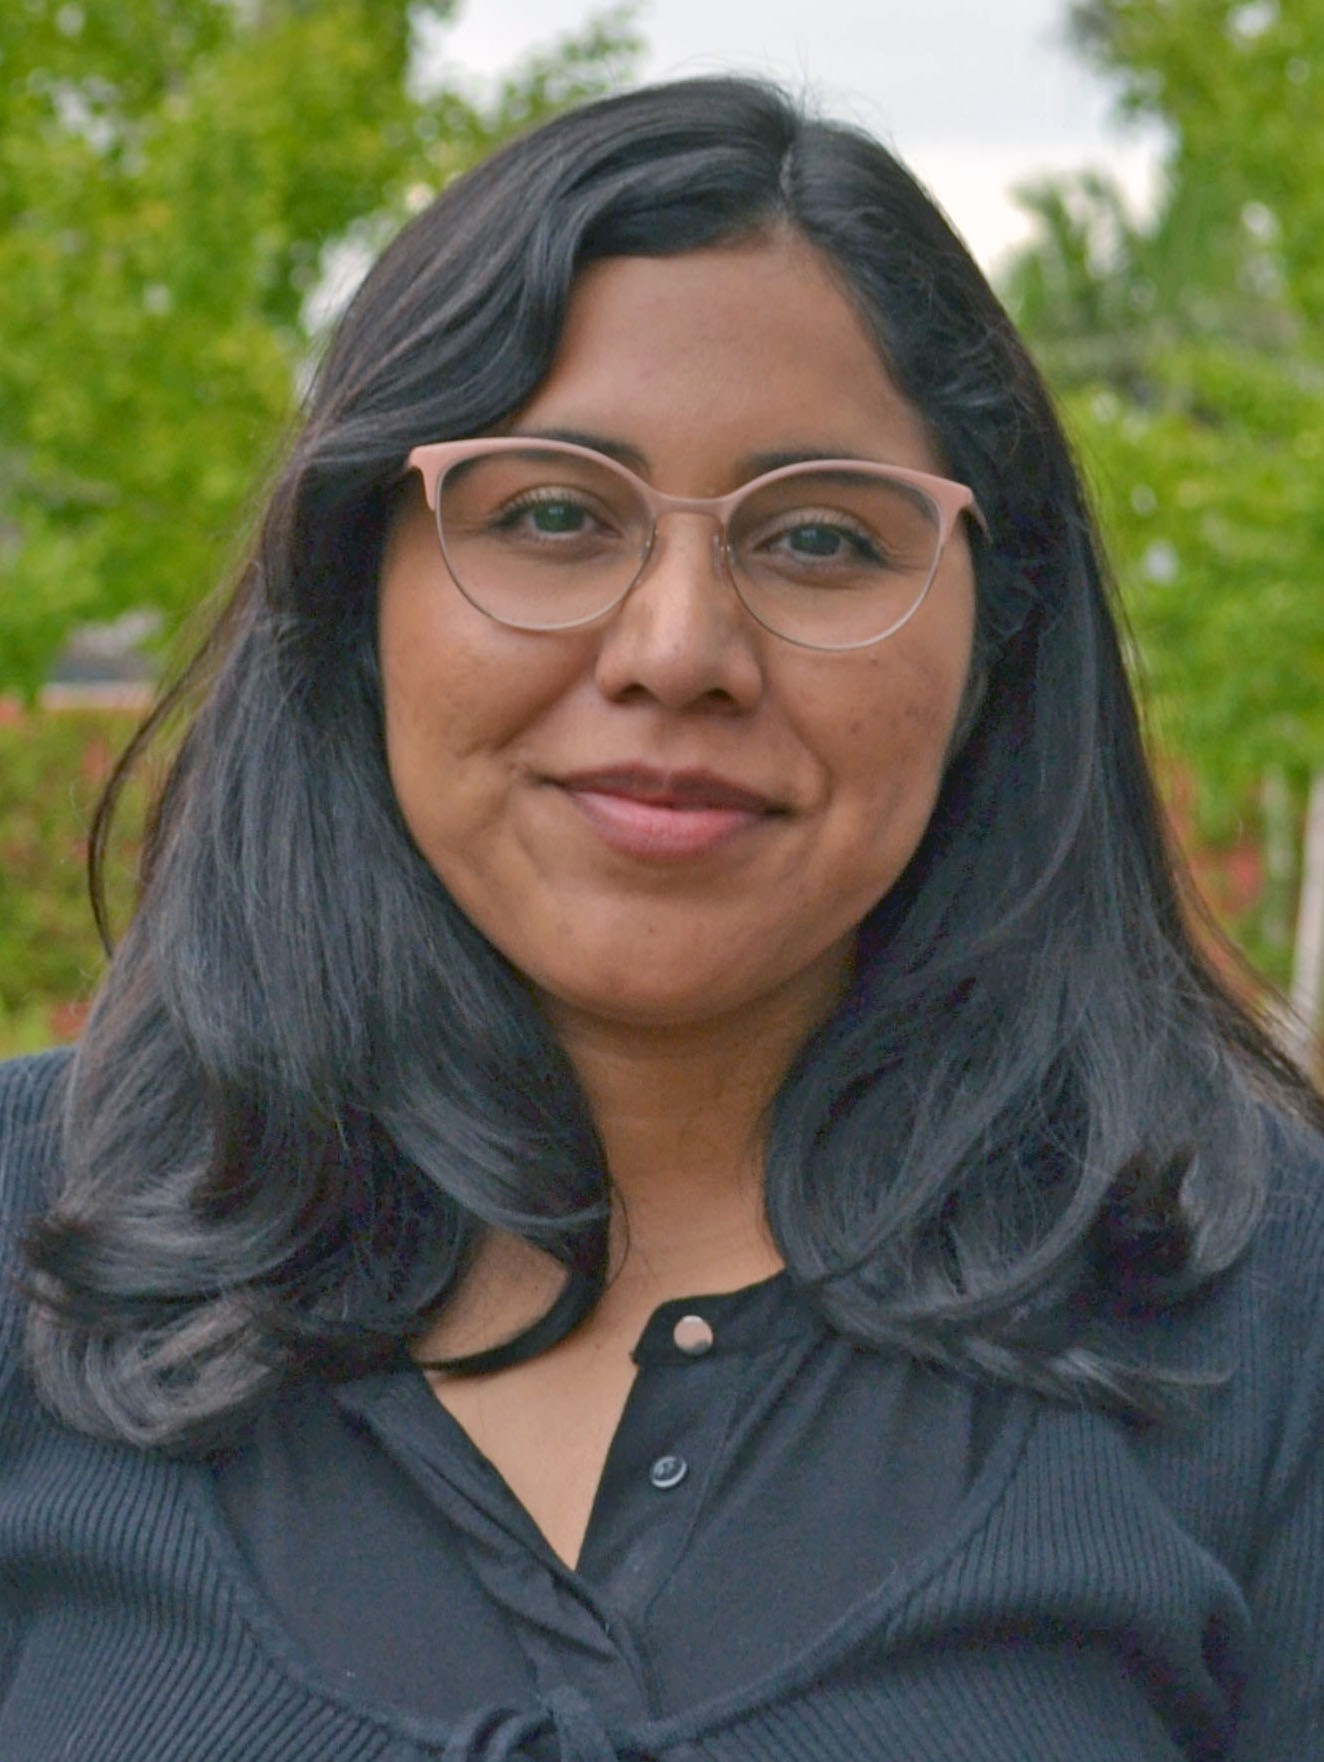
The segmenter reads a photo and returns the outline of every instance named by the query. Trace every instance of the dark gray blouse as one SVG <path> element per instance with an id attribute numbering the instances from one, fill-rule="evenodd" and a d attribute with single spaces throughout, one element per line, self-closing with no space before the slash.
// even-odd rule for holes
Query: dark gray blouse
<path id="1" fill-rule="evenodd" d="M 576 1571 L 562 1564 L 504 1482 L 411 1366 L 330 1391 L 314 1386 L 282 1400 L 260 1419 L 243 1448 L 215 1465 L 220 1496 L 252 1569 L 300 1642 L 324 1669 L 388 1702 L 449 1718 L 483 1700 L 518 1705 L 555 1683 L 570 1683 L 623 1720 L 671 1713 L 776 1672 L 958 1519 L 1006 1397 L 903 1361 L 856 1350 L 829 1330 L 784 1274 L 741 1292 L 665 1303 L 651 1316 L 634 1353 L 639 1370 L 606 1462 Z"/>
<path id="2" fill-rule="evenodd" d="M 1098 1412 L 992 1391 L 848 1348 L 779 1279 L 736 1295 L 662 1307 L 642 1336 L 640 1374 L 612 1449 L 578 1573 L 567 1573 L 411 1367 L 331 1392 L 310 1383 L 288 1390 L 223 1462 L 169 1457 L 72 1433 L 43 1411 L 23 1370 L 20 1303 L 11 1277 L 20 1232 L 58 1179 L 57 1057 L 0 1067 L 0 1756 L 7 1762 L 903 1762 L 1324 1762 L 1324 1153 L 1302 1133 L 1279 1132 L 1266 1219 L 1244 1260 L 1196 1301 L 1118 1329 L 1114 1348 L 1210 1380 L 1193 1424 L 1137 1430 Z M 684 1351 L 699 1335 L 680 1310 L 712 1329 L 710 1352 Z"/>

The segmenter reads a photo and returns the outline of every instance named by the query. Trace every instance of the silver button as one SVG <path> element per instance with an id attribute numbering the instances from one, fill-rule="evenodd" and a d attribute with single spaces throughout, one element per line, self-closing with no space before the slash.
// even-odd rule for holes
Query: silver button
<path id="1" fill-rule="evenodd" d="M 659 1490 L 668 1490 L 680 1484 L 685 1478 L 688 1472 L 688 1463 L 681 1455 L 667 1454 L 656 1459 L 650 1467 L 649 1478 L 652 1485 Z"/>
<path id="2" fill-rule="evenodd" d="M 679 1318 L 673 1329 L 673 1342 L 680 1351 L 691 1356 L 698 1356 L 707 1353 L 714 1345 L 714 1335 L 712 1327 L 702 1316 L 690 1314 Z"/>

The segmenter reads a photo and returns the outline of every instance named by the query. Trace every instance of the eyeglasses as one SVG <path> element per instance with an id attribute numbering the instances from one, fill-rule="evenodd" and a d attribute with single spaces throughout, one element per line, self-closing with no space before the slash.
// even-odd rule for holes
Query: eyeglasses
<path id="1" fill-rule="evenodd" d="M 407 467 L 420 471 L 447 567 L 461 593 L 479 610 L 501 624 L 528 631 L 568 631 L 601 619 L 621 603 L 647 568 L 662 515 L 687 514 L 712 519 L 718 564 L 752 618 L 779 637 L 812 650 L 849 650 L 877 643 L 902 628 L 923 602 L 958 517 L 965 511 L 987 531 L 971 489 L 937 476 L 888 465 L 833 458 L 789 465 L 758 476 L 724 497 L 696 498 L 665 495 L 607 456 L 587 446 L 514 437 L 437 442 L 412 449 Z"/>

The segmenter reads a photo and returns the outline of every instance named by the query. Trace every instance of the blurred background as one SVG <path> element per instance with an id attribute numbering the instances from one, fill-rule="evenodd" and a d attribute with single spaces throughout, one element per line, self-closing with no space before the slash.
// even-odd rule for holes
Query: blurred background
<path id="1" fill-rule="evenodd" d="M 1318 1061 L 1324 939 L 1324 0 L 720 0 L 666 0 L 594 13 L 586 0 L 6 0 L 0 20 L 0 1057 L 76 1035 L 101 965 L 83 886 L 88 814 L 157 680 L 188 651 L 236 558 L 263 479 L 287 435 L 322 338 L 376 250 L 410 212 L 509 134 L 583 98 L 649 79 L 734 68 L 770 75 L 880 135 L 912 164 L 963 233 L 1031 342 L 1058 397 L 1100 510 L 1130 625 L 1132 656 L 1172 817 L 1235 972 L 1239 949 L 1260 1002 L 1298 1057 Z M 143 791 L 131 791 L 111 855 L 113 910 L 128 912 Z"/>

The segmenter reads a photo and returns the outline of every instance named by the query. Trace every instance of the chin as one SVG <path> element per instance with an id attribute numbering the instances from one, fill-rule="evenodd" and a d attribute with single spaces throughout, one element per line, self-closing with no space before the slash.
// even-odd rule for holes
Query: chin
<path id="1" fill-rule="evenodd" d="M 748 1002 L 747 995 L 738 989 L 726 991 L 719 987 L 696 992 L 693 986 L 677 987 L 674 982 L 660 978 L 655 985 L 640 984 L 634 974 L 629 985 L 606 985 L 596 988 L 579 984 L 554 987 L 538 986 L 538 990 L 552 1019 L 567 1014 L 627 1027 L 646 1028 L 676 1028 L 695 1026 L 739 1013 Z"/>
<path id="2" fill-rule="evenodd" d="M 776 1022 L 798 1023 L 800 1034 L 810 1033 L 830 1012 L 848 982 L 855 941 L 854 935 L 792 971 L 738 970 L 718 963 L 706 971 L 695 963 L 693 946 L 673 949 L 669 960 L 644 967 L 639 963 L 637 946 L 593 971 L 581 963 L 573 974 L 544 974 L 532 980 L 552 1021 L 570 1016 L 633 1028 L 678 1029 L 745 1023 L 749 1033 Z"/>

